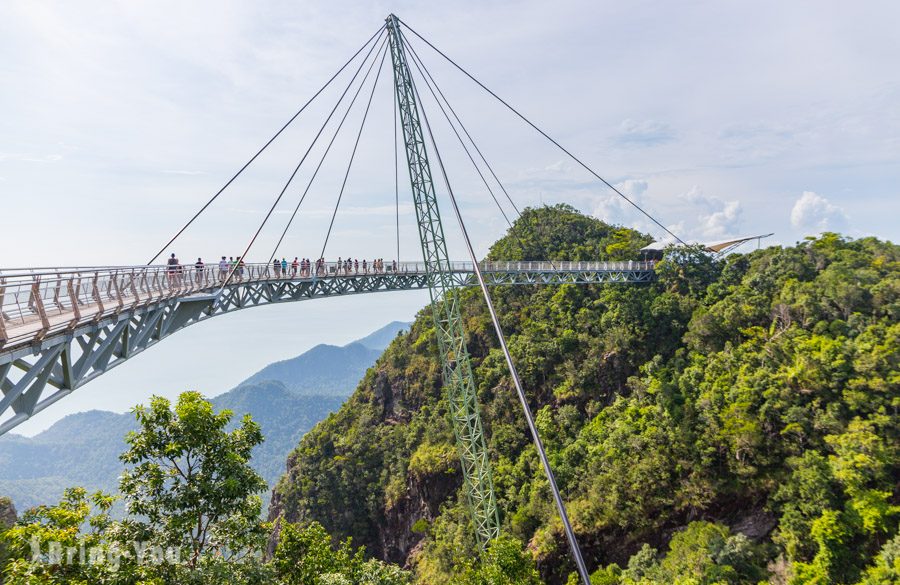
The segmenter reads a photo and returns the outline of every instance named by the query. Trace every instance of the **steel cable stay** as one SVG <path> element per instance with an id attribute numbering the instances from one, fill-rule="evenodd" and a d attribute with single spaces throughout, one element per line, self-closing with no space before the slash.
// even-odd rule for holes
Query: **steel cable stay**
<path id="1" fill-rule="evenodd" d="M 394 158 L 395 192 L 396 235 L 396 261 L 399 266 L 400 260 L 400 254 L 399 195 L 399 160 L 398 127 L 398 113 L 399 107 L 396 92 L 392 91 L 393 97 L 393 108 Z"/>
<path id="2" fill-rule="evenodd" d="M 449 180 L 448 175 L 438 148 L 426 113 L 422 109 L 422 116 L 443 180 L 469 256 L 474 268 L 474 272 L 491 317 L 492 322 L 518 395 L 531 435 L 553 494 L 555 504 L 565 530 L 569 546 L 579 574 L 585 585 L 591 585 L 589 573 L 585 564 L 573 529 L 570 522 L 544 447 L 536 427 L 532 413 L 519 376 L 506 342 L 505 337 L 485 281 Z M 422 103 L 418 90 L 413 83 L 413 92 L 417 95 L 419 103 Z"/>
<path id="3" fill-rule="evenodd" d="M 385 32 L 386 28 L 383 24 L 338 70 L 269 140 L 203 205 L 186 224 L 180 228 L 154 256 L 146 263 L 151 266 L 157 259 L 234 181 L 293 123 L 296 119 L 356 58 L 374 39 L 377 46 L 377 39 Z"/>
<path id="4" fill-rule="evenodd" d="M 271 255 L 268 260 L 267 264 L 271 264 L 277 253 L 278 249 L 282 243 L 300 208 L 315 180 L 354 105 L 366 83 L 377 60 L 377 57 L 370 65 L 364 77 L 342 117 L 321 157 L 319 162 L 300 198 L 278 241 L 275 246 Z M 386 53 L 387 49 L 385 46 L 384 50 Z"/>
<path id="5" fill-rule="evenodd" d="M 505 211 L 502 207 L 494 192 L 468 148 L 444 107 L 423 71 L 414 54 L 412 60 L 421 77 L 430 91 L 435 101 L 448 123 L 481 180 L 504 219 L 509 227 L 512 228 L 512 223 L 509 219 Z M 408 49 L 408 44 L 404 44 Z"/>
<path id="6" fill-rule="evenodd" d="M 365 125 L 383 66 L 385 60 L 388 52 L 387 47 L 382 55 L 380 64 L 377 72 L 375 76 L 373 85 L 357 136 L 347 167 L 331 219 L 321 251 L 320 258 L 325 258 L 325 252 L 345 189 Z"/>
<path id="7" fill-rule="evenodd" d="M 233 265 L 218 292 L 216 297 L 220 297 L 225 288 L 229 284 L 235 273 L 240 267 L 240 263 L 246 257 L 256 240 L 298 172 L 324 131 L 334 114 L 338 109 L 371 55 L 376 45 L 373 45 L 366 57 L 360 64 L 349 83 L 328 115 L 325 121 L 319 129 L 312 142 L 303 155 L 260 224 L 257 230 L 250 240 L 244 252 Z M 380 47 L 375 58 L 377 61 L 377 55 L 382 49 Z M 382 42 L 382 47 L 386 44 L 386 40 Z"/>
<path id="8" fill-rule="evenodd" d="M 401 33 L 401 38 L 404 42 L 404 46 L 410 50 L 412 56 L 412 60 L 443 114 L 482 181 L 510 229 L 509 233 L 515 238 L 524 251 L 527 247 L 515 231 L 512 224 L 464 141 L 455 127 L 453 122 L 441 102 L 443 101 L 474 148 L 513 208 L 518 218 L 522 219 L 522 214 L 484 156 L 443 93 L 427 68 Z M 547 258 L 547 254 L 542 254 L 552 266 L 556 268 L 552 259 Z M 539 225 L 539 230 L 543 233 L 543 226 Z M 542 251 L 544 246 L 539 245 Z M 439 94 L 442 99 L 437 98 Z"/>
<path id="9" fill-rule="evenodd" d="M 452 106 L 444 93 L 440 88 L 430 71 L 401 31 L 401 37 L 406 48 L 410 51 L 413 61 L 439 105 L 441 101 L 445 104 L 447 108 L 466 137 L 493 178 L 504 194 L 507 200 L 515 211 L 518 217 L 521 217 L 521 212 L 509 194 L 503 183 L 498 177 L 484 155 Z M 449 118 L 445 111 L 444 113 L 445 117 Z M 440 108 L 444 111 L 444 107 Z"/>
<path id="10" fill-rule="evenodd" d="M 665 232 L 683 245 L 687 245 L 683 240 L 657 219 L 595 171 L 578 157 L 525 116 L 519 111 L 485 85 L 460 65 L 403 21 L 400 20 L 401 24 L 432 49 L 472 81 L 480 87 L 555 146 L 580 166 L 605 185 Z"/>

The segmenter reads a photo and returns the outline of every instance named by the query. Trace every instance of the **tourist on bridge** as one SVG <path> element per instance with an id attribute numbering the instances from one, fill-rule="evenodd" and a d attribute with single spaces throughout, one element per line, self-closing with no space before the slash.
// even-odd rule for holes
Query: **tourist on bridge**
<path id="1" fill-rule="evenodd" d="M 292 278 L 296 278 L 298 271 L 299 264 L 298 257 L 295 257 L 291 265 L 291 274 Z"/>
<path id="2" fill-rule="evenodd" d="M 275 279 L 280 277 L 281 263 L 276 259 L 273 260 L 273 265 Z"/>
<path id="3" fill-rule="evenodd" d="M 177 284 L 177 279 L 179 267 L 179 261 L 173 252 L 167 262 L 167 270 L 168 278 L 170 286 Z"/>
<path id="4" fill-rule="evenodd" d="M 239 256 L 237 259 L 238 270 L 239 280 L 243 280 L 243 279 L 245 264 L 242 258 Z"/>
<path id="5" fill-rule="evenodd" d="M 288 275 L 287 269 L 288 267 L 288 264 L 285 258 L 282 258 L 281 264 L 282 274 L 286 279 Z"/>
<path id="6" fill-rule="evenodd" d="M 199 256 L 194 266 L 195 268 L 195 278 L 198 285 L 201 281 L 202 277 L 203 270 L 204 272 L 205 265 Z"/>
<path id="7" fill-rule="evenodd" d="M 225 256 L 222 256 L 218 264 L 219 272 L 219 280 L 223 283 L 225 279 L 228 271 L 229 264 Z"/>

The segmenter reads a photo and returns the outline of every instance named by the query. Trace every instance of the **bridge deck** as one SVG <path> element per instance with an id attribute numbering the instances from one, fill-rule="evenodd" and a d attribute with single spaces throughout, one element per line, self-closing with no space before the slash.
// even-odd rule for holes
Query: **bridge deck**
<path id="1" fill-rule="evenodd" d="M 0 428 L 1 435 L 70 392 L 182 328 L 225 313 L 255 306 L 333 296 L 429 288 L 429 277 L 421 263 L 405 263 L 382 270 L 345 270 L 331 262 L 316 273 L 288 270 L 288 275 L 277 273 L 272 265 L 247 264 L 226 286 L 217 266 L 171 270 L 164 266 L 5 270 L 0 273 Z M 479 264 L 489 285 L 635 283 L 653 280 L 653 263 L 635 262 L 486 262 Z M 459 286 L 477 285 L 472 263 L 454 262 L 449 268 Z"/>
<path id="2" fill-rule="evenodd" d="M 224 278 L 217 267 L 205 267 L 200 271 L 189 265 L 172 272 L 163 266 L 92 269 L 38 270 L 31 274 L 20 271 L 0 277 L 0 297 L 2 301 L 2 320 L 0 332 L 0 352 L 90 324 L 112 315 L 118 315 L 169 300 L 205 300 L 221 291 Z M 391 266 L 379 271 L 358 269 L 345 270 L 330 263 L 318 271 L 293 271 L 289 266 L 287 274 L 276 274 L 272 266 L 255 264 L 245 266 L 243 271 L 236 272 L 225 291 L 260 283 L 270 284 L 327 282 L 331 284 L 321 293 L 345 294 L 421 288 L 421 277 L 427 276 L 421 263 L 401 263 L 395 271 Z M 481 267 L 490 284 L 541 284 L 645 281 L 652 273 L 652 264 L 640 262 L 485 262 Z M 471 263 L 457 262 L 450 267 L 462 287 L 474 284 L 474 272 Z M 352 285 L 365 281 L 371 284 L 384 279 L 395 281 L 368 291 Z"/>

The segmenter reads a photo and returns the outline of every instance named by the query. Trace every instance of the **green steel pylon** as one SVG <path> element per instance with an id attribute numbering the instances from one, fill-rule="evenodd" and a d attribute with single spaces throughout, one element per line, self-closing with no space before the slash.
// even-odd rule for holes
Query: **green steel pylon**
<path id="1" fill-rule="evenodd" d="M 415 94 L 397 18 L 392 14 L 386 19 L 392 57 L 395 85 L 420 239 L 429 282 L 432 312 L 441 356 L 443 379 L 464 476 L 466 492 L 478 538 L 482 546 L 499 535 L 499 522 L 488 454 L 480 416 L 470 358 L 467 350 L 459 307 L 459 292 L 450 275 L 450 264 Z"/>

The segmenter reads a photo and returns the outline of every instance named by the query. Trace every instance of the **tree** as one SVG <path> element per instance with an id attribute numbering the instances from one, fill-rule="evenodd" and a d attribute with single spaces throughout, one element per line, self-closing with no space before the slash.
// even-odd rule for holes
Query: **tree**
<path id="1" fill-rule="evenodd" d="M 257 494 L 267 488 L 266 483 L 249 465 L 252 448 L 264 441 L 259 427 L 247 414 L 235 430 L 226 430 L 232 418 L 231 411 L 214 412 L 211 404 L 196 392 L 187 392 L 180 395 L 174 409 L 168 399 L 156 396 L 152 398 L 149 407 L 139 406 L 133 410 L 141 428 L 126 437 L 129 448 L 120 458 L 128 466 L 120 480 L 120 488 L 132 518 L 124 523 L 130 537 L 165 548 L 174 547 L 181 552 L 189 569 L 197 568 L 205 556 L 215 556 L 226 559 L 242 558 L 250 550 L 260 550 L 266 536 L 266 526 L 260 521 L 261 501 Z"/>
<path id="2" fill-rule="evenodd" d="M 82 584 L 137 584 L 151 585 L 152 571 L 123 561 L 126 551 L 123 547 L 107 538 L 112 524 L 108 513 L 115 499 L 101 491 L 90 495 L 82 488 L 71 488 L 66 490 L 61 501 L 53 506 L 44 505 L 28 510 L 16 524 L 0 535 L 0 541 L 8 550 L 8 558 L 0 568 L 0 574 L 5 574 L 7 585 Z"/>
<path id="3" fill-rule="evenodd" d="M 477 564 L 459 558 L 459 565 L 467 566 L 459 580 L 463 585 L 541 585 L 541 581 L 532 556 L 524 550 L 521 543 L 514 538 L 506 535 L 502 535 L 490 542 Z"/>
<path id="4" fill-rule="evenodd" d="M 277 577 L 283 585 L 406 585 L 410 580 L 409 573 L 374 559 L 366 560 L 363 547 L 354 551 L 351 539 L 346 539 L 335 548 L 327 531 L 315 521 L 305 527 L 285 522 L 281 530 L 273 561 Z"/>
<path id="5" fill-rule="evenodd" d="M 700 521 L 696 521 L 689 524 L 686 529 L 676 534 L 670 542 L 668 552 L 659 565 L 660 582 L 676 582 L 680 579 L 695 578 L 700 584 L 739 583 L 752 583 L 764 578 L 764 574 L 758 567 L 756 561 L 757 552 L 751 542 L 743 535 L 731 535 L 729 529 L 723 525 Z"/>

